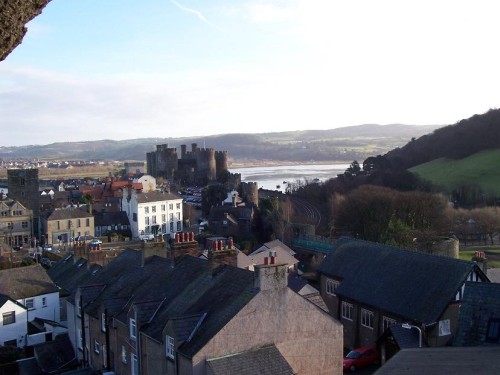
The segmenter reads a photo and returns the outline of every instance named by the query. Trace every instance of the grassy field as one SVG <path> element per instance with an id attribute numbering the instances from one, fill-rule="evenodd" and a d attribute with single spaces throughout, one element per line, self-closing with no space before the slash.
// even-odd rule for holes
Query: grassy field
<path id="1" fill-rule="evenodd" d="M 450 191 L 455 187 L 466 184 L 469 185 L 474 184 L 480 186 L 483 191 L 500 195 L 500 175 L 497 168 L 500 164 L 500 150 L 488 150 L 470 156 L 461 160 L 455 160 L 440 158 L 424 164 L 411 168 L 410 171 L 431 182 L 436 185 L 441 186 Z"/>

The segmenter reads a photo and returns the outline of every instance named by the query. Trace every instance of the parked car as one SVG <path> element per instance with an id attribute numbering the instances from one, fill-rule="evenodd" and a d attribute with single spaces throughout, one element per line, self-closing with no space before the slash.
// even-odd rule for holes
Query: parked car
<path id="1" fill-rule="evenodd" d="M 91 240 L 89 244 L 92 245 L 99 245 L 103 243 L 101 240 L 95 238 L 94 240 L 93 238 L 92 242 Z"/>
<path id="2" fill-rule="evenodd" d="M 343 371 L 355 371 L 356 369 L 364 367 L 373 364 L 379 363 L 380 357 L 379 352 L 375 346 L 370 346 L 364 347 L 357 348 L 349 352 L 343 360 Z"/>
<path id="3" fill-rule="evenodd" d="M 22 245 L 16 244 L 14 245 L 12 245 L 12 249 L 15 250 L 21 250 L 23 248 Z"/>
<path id="4" fill-rule="evenodd" d="M 144 241 L 145 240 L 152 240 L 154 239 L 154 235 L 152 234 L 141 234 L 139 237 L 140 239 Z"/>
<path id="5" fill-rule="evenodd" d="M 53 245 L 51 244 L 47 244 L 43 245 L 43 250 L 48 251 L 52 251 L 53 249 Z"/>

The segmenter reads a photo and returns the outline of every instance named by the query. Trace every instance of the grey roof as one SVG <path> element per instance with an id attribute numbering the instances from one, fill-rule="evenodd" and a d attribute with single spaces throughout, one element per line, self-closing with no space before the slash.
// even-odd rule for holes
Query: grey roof
<path id="1" fill-rule="evenodd" d="M 496 283 L 500 283 L 500 268 L 491 268 L 487 270 L 487 275 L 491 282 Z"/>
<path id="2" fill-rule="evenodd" d="M 434 323 L 440 316 L 464 283 L 471 271 L 475 270 L 486 279 L 484 275 L 474 262 L 416 252 L 371 242 L 342 237 L 334 243 L 332 251 L 323 261 L 319 267 L 318 272 L 339 280 L 340 284 L 336 291 L 339 296 L 395 314 L 407 319 L 426 324 Z"/>
<path id="3" fill-rule="evenodd" d="M 400 349 L 419 348 L 420 342 L 420 334 L 418 330 L 414 328 L 410 329 L 404 328 L 401 324 L 397 324 L 389 327 L 384 333 L 381 339 L 378 340 L 382 340 L 388 336 L 392 336 L 396 344 Z M 423 341 L 421 345 L 424 345 Z"/>
<path id="4" fill-rule="evenodd" d="M 253 375 L 257 374 L 262 375 L 294 375 L 293 370 L 286 360 L 275 346 L 271 345 L 259 349 L 207 360 L 207 364 L 214 375 Z"/>
<path id="5" fill-rule="evenodd" d="M 61 294 L 62 296 L 74 294 L 79 286 L 91 282 L 102 269 L 100 265 L 93 264 L 88 267 L 88 261 L 83 258 L 76 260 L 74 254 L 69 254 L 54 264 L 52 267 L 47 270 L 48 275 L 59 288 L 61 288 Z"/>
<path id="6" fill-rule="evenodd" d="M 45 373 L 54 373 L 64 369 L 70 369 L 75 368 L 78 362 L 72 345 L 67 334 L 63 334 L 56 337 L 54 341 L 47 342 L 40 344 L 34 345 L 34 355 L 40 368 Z"/>
<path id="7" fill-rule="evenodd" d="M 80 218 L 88 218 L 94 216 L 86 211 L 86 210 L 74 207 L 72 208 L 57 209 L 46 219 L 50 221 L 55 220 L 66 220 Z"/>
<path id="8" fill-rule="evenodd" d="M 58 288 L 47 274 L 46 270 L 41 265 L 37 264 L 32 266 L 23 267 L 1 270 L 0 273 L 0 293 L 8 296 L 16 300 L 32 297 L 44 294 L 48 294 L 58 292 Z"/>
<path id="9" fill-rule="evenodd" d="M 418 348 L 401 350 L 378 370 L 374 375 L 398 375 L 402 374 L 409 375 L 440 375 L 444 374 L 463 375 L 481 375 L 500 374 L 500 347 L 441 347 L 437 348 Z"/>
<path id="10" fill-rule="evenodd" d="M 460 310 L 459 322 L 453 344 L 455 346 L 472 346 L 484 344 L 489 322 L 491 318 L 500 319 L 500 284 L 494 283 L 479 283 L 467 282 Z"/>
<path id="11" fill-rule="evenodd" d="M 173 200 L 181 199 L 183 198 L 179 195 L 174 193 L 169 193 L 162 191 L 153 191 L 149 192 L 139 193 L 137 195 L 137 202 L 140 203 L 156 202 L 160 201 Z"/>
<path id="12" fill-rule="evenodd" d="M 177 340 L 184 341 L 177 350 L 186 356 L 191 357 L 195 354 L 242 308 L 258 293 L 253 287 L 253 272 L 228 266 L 222 266 L 211 272 L 208 261 L 185 255 L 173 268 L 169 260 L 157 256 L 147 257 L 141 268 L 141 252 L 130 249 L 126 249 L 98 273 L 91 283 L 80 288 L 84 301 L 85 312 L 92 316 L 97 316 L 97 311 L 103 307 L 108 309 L 108 314 L 116 319 L 125 323 L 133 308 L 137 314 L 137 326 L 140 332 L 159 342 L 164 342 L 163 329 L 169 324 L 179 336 Z"/>

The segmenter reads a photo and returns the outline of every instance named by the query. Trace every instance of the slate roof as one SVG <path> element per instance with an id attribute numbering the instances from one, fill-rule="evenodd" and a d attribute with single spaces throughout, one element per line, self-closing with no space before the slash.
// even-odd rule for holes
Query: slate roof
<path id="1" fill-rule="evenodd" d="M 161 201 L 174 200 L 181 199 L 183 198 L 179 195 L 174 193 L 169 193 L 162 191 L 150 191 L 152 192 L 142 193 L 138 193 L 137 196 L 137 202 L 140 203 L 156 202 Z"/>
<path id="2" fill-rule="evenodd" d="M 52 267 L 47 270 L 48 275 L 59 288 L 61 288 L 61 296 L 74 295 L 74 294 L 79 286 L 91 282 L 102 269 L 101 265 L 93 264 L 87 267 L 88 261 L 83 258 L 76 260 L 74 254 L 69 254 L 62 259 L 55 263 Z"/>
<path id="3" fill-rule="evenodd" d="M 76 368 L 78 362 L 72 345 L 67 334 L 57 336 L 54 341 L 47 342 L 40 344 L 34 345 L 34 355 L 40 368 L 45 373 L 53 373 L 62 369 L 67 369 Z"/>
<path id="4" fill-rule="evenodd" d="M 113 317 L 125 323 L 131 308 L 135 308 L 137 313 L 137 324 L 139 331 L 159 342 L 164 342 L 163 330 L 169 323 L 186 340 L 178 349 L 180 353 L 190 357 L 197 353 L 231 318 L 256 295 L 257 291 L 253 285 L 253 272 L 229 266 L 221 266 L 213 272 L 209 270 L 209 261 L 189 256 L 183 257 L 174 268 L 168 260 L 155 256 L 147 258 L 144 267 L 140 267 L 141 253 L 127 248 L 97 275 L 92 284 L 81 288 L 84 299 L 85 312 L 93 316 L 97 316 L 97 311 L 103 303 Z"/>
<path id="5" fill-rule="evenodd" d="M 194 315 L 206 314 L 198 328 L 189 341 L 185 341 L 177 350 L 186 356 L 191 357 L 195 354 L 255 296 L 257 292 L 253 286 L 253 272 L 225 265 L 220 267 L 212 274 L 208 269 L 209 263 L 202 259 L 186 256 L 181 261 L 172 271 L 165 280 L 164 291 L 165 301 L 161 308 L 150 323 L 145 325 L 142 330 L 145 334 L 159 342 L 163 341 L 162 333 L 163 329 L 171 320 L 186 319 Z"/>
<path id="6" fill-rule="evenodd" d="M 53 293 L 58 291 L 57 287 L 47 274 L 45 269 L 39 264 L 31 266 L 0 270 L 0 293 L 8 296 L 16 300 L 32 297 L 40 295 Z"/>
<path id="7" fill-rule="evenodd" d="M 254 350 L 207 360 L 207 364 L 214 375 L 253 375 L 257 374 L 262 375 L 293 375 L 294 373 L 292 368 L 274 345 Z"/>
<path id="8" fill-rule="evenodd" d="M 58 209 L 54 210 L 54 212 L 49 216 L 47 220 L 51 221 L 54 220 L 64 220 L 80 218 L 88 218 L 94 216 L 83 209 L 82 209 L 74 207 L 75 208 Z"/>
<path id="9" fill-rule="evenodd" d="M 400 351 L 375 372 L 375 375 L 398 375 L 402 374 L 409 375 L 440 375 L 444 374 L 463 375 L 483 375 L 500 374 L 500 347 L 436 347 L 434 348 L 424 348 L 406 349 Z"/>
<path id="10" fill-rule="evenodd" d="M 472 346 L 484 344 L 488 327 L 488 323 L 491 318 L 500 319 L 500 284 L 494 283 L 479 283 L 467 282 L 461 306 L 457 330 L 453 344 L 455 346 Z"/>
<path id="11" fill-rule="evenodd" d="M 371 242 L 342 237 L 334 243 L 332 251 L 324 260 L 319 267 L 318 272 L 341 281 L 336 291 L 339 296 L 348 299 L 383 310 L 420 323 L 429 324 L 436 322 L 447 306 L 451 302 L 471 271 L 475 270 L 487 280 L 483 273 L 473 262 L 411 251 Z"/>
<path id="12" fill-rule="evenodd" d="M 412 329 L 403 328 L 399 323 L 398 325 L 393 325 L 389 327 L 378 341 L 382 341 L 389 336 L 392 336 L 395 342 L 400 349 L 419 348 L 420 342 L 420 334 L 418 330 L 414 328 Z M 424 339 L 421 345 L 425 345 Z"/>

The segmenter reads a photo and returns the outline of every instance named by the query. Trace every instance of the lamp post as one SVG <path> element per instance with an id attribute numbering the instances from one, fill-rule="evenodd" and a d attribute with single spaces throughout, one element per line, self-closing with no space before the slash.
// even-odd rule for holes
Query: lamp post
<path id="1" fill-rule="evenodd" d="M 402 324 L 402 328 L 403 328 L 411 330 L 412 328 L 416 328 L 418 330 L 419 334 L 419 348 L 423 347 L 422 346 L 422 331 L 420 327 L 413 325 L 412 325 L 408 323 L 404 323 Z"/>

